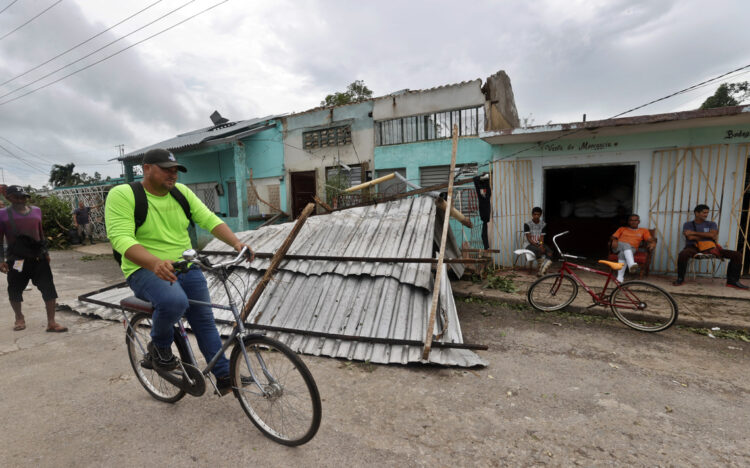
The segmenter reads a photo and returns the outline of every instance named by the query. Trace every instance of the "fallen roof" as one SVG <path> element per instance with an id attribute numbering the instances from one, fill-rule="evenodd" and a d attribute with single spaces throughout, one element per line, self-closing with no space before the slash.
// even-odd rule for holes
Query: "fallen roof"
<path id="1" fill-rule="evenodd" d="M 424 341 L 431 304 L 434 277 L 430 264 L 400 263 L 379 263 L 287 260 L 283 262 L 247 321 L 271 329 L 294 329 L 300 333 L 269 331 L 297 352 L 381 363 L 400 363 L 421 362 L 422 346 L 375 343 L 331 338 L 330 334 L 393 340 Z M 377 205 L 349 209 L 309 218 L 289 250 L 288 254 L 418 258 L 433 257 L 434 244 L 440 233 L 435 230 L 442 222 L 432 198 L 416 197 Z M 443 273 L 437 318 L 434 333 L 444 333 L 441 343 L 464 343 L 449 280 Z M 277 250 L 292 228 L 293 222 L 239 233 L 238 237 L 258 251 L 271 252 Z M 269 259 L 256 259 L 247 267 L 236 268 L 231 278 L 236 287 L 230 289 L 235 300 L 242 305 L 269 265 Z M 474 366 L 487 364 L 478 355 L 467 349 L 433 347 L 428 362 L 443 365 Z M 111 289 L 89 297 L 95 301 L 116 305 L 123 298 L 132 294 L 127 287 Z M 119 311 L 92 304 L 79 303 L 74 309 L 81 313 L 118 319 Z M 213 302 L 228 305 L 227 295 L 217 280 L 207 274 Z M 207 251 L 232 250 L 217 239 L 205 246 Z M 215 310 L 217 320 L 233 321 L 229 311 Z M 454 242 L 446 257 L 459 255 Z M 227 258 L 219 255 L 210 257 L 213 261 Z M 310 336 L 306 331 L 328 336 Z"/>

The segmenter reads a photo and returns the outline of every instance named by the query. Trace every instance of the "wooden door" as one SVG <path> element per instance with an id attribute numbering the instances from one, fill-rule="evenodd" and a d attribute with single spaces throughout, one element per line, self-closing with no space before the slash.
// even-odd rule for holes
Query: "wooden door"
<path id="1" fill-rule="evenodd" d="M 315 203 L 313 198 L 316 193 L 315 171 L 306 171 L 302 172 L 291 172 L 292 198 L 292 203 L 293 217 L 296 219 L 300 214 L 308 203 Z"/>

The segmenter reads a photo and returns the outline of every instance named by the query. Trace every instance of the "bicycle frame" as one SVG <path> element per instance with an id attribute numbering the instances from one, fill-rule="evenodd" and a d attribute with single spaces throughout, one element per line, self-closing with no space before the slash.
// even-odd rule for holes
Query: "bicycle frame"
<path id="1" fill-rule="evenodd" d="M 555 239 L 570 232 L 566 231 L 553 236 L 553 243 L 563 260 L 560 270 L 560 276 L 567 274 L 571 276 L 592 298 L 597 305 L 608 306 L 613 305 L 606 296 L 607 289 L 611 281 L 616 289 L 620 284 L 612 273 L 603 271 L 570 262 L 568 258 L 582 259 L 585 257 L 579 257 L 562 253 Z M 607 278 L 600 294 L 586 284 L 573 270 L 581 270 L 596 274 Z"/>
<path id="2" fill-rule="evenodd" d="M 227 285 L 228 273 L 227 267 L 231 262 L 210 268 L 197 262 L 204 268 L 217 274 L 224 288 L 229 300 L 229 306 L 196 300 L 188 299 L 188 304 L 207 306 L 211 308 L 231 311 L 234 318 L 235 324 L 231 331 L 229 336 L 223 343 L 221 347 L 200 372 L 207 377 L 211 370 L 233 342 L 237 340 L 254 383 L 265 397 L 271 394 L 263 388 L 250 362 L 250 358 L 245 347 L 243 338 L 249 334 L 241 320 L 241 316 L 238 307 L 231 294 Z M 198 364 L 181 318 L 175 329 L 175 340 L 177 347 L 189 357 L 187 363 L 197 369 Z M 268 370 L 261 355 L 256 352 L 256 357 L 265 376 L 269 382 L 274 384 L 278 382 Z M 123 308 L 122 312 L 128 327 L 132 332 L 141 351 L 145 353 L 145 346 L 139 341 L 127 315 Z M 185 377 L 191 385 L 192 381 L 183 368 Z M 244 248 L 243 250 L 237 258 L 241 258 L 244 253 Z"/>

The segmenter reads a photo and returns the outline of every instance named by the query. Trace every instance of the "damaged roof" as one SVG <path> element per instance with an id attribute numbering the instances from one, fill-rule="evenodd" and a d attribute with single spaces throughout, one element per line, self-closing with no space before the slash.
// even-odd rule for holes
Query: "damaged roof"
<path id="1" fill-rule="evenodd" d="M 431 305 L 434 274 L 429 263 L 376 263 L 305 260 L 284 260 L 247 321 L 269 328 L 295 329 L 301 333 L 268 332 L 301 353 L 384 363 L 400 363 L 421 362 L 422 346 L 372 343 L 305 335 L 305 331 L 327 334 L 419 341 L 424 340 Z M 309 218 L 287 253 L 297 255 L 353 256 L 417 258 L 434 257 L 435 244 L 439 239 L 442 218 L 430 197 L 415 197 L 376 205 L 349 209 Z M 464 343 L 449 280 L 442 274 L 439 304 L 434 333 L 444 333 L 441 343 Z M 244 303 L 270 264 L 270 259 L 256 259 L 249 266 L 235 269 L 231 276 L 231 294 L 240 304 Z M 295 223 L 287 223 L 239 233 L 238 237 L 259 252 L 275 252 L 281 245 Z M 469 349 L 432 347 L 429 363 L 471 367 L 487 363 Z M 112 304 L 132 294 L 128 288 L 118 288 L 90 296 L 94 300 Z M 227 295 L 218 281 L 207 274 L 213 302 L 228 304 Z M 118 317 L 118 310 L 80 303 L 76 311 Z M 214 240 L 206 246 L 206 251 L 232 250 L 220 241 Z M 214 310 L 218 319 L 232 321 L 230 311 Z M 459 257 L 454 238 L 445 257 Z M 227 257 L 215 255 L 210 260 L 219 262 Z"/>
<path id="2" fill-rule="evenodd" d="M 281 116 L 275 115 L 258 118 L 233 122 L 228 122 L 180 134 L 174 137 L 125 154 L 116 160 L 122 161 L 140 159 L 149 149 L 161 148 L 173 151 L 190 149 L 203 144 L 222 142 L 228 139 L 239 139 L 264 130 L 276 125 L 271 121 Z"/>

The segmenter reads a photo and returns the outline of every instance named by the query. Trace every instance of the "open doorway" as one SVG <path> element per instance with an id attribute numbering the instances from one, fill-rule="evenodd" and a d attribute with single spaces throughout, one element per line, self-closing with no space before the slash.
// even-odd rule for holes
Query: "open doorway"
<path id="1" fill-rule="evenodd" d="M 554 168 L 546 169 L 544 175 L 544 218 L 547 224 L 547 238 L 550 242 L 553 235 L 565 231 L 571 231 L 560 243 L 562 249 L 574 255 L 603 258 L 607 252 L 607 241 L 617 228 L 626 224 L 628 214 L 632 212 L 634 203 L 635 173 L 636 165 L 605 165 L 597 166 Z"/>
<path id="2" fill-rule="evenodd" d="M 291 178 L 292 206 L 293 218 L 297 218 L 308 203 L 315 203 L 314 198 L 316 192 L 315 171 L 305 171 L 301 172 L 293 172 L 290 174 Z"/>

